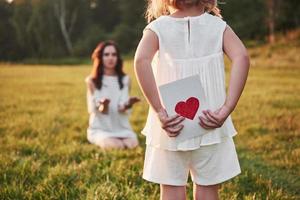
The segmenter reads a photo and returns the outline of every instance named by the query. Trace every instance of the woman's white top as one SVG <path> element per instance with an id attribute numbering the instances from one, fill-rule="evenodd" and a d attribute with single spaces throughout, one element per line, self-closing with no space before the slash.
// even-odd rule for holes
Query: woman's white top
<path id="1" fill-rule="evenodd" d="M 128 101 L 129 97 L 129 76 L 124 76 L 123 79 L 124 87 L 121 89 L 119 88 L 118 77 L 114 76 L 103 75 L 102 86 L 101 90 L 95 89 L 93 95 L 89 90 L 87 93 L 87 103 L 88 111 L 90 115 L 89 120 L 89 126 L 87 130 L 88 134 L 88 138 L 95 138 L 118 137 L 123 138 L 136 137 L 136 135 L 133 131 L 130 125 L 129 120 L 129 116 L 131 112 L 131 109 L 121 114 L 118 110 L 118 105 L 124 105 Z M 109 108 L 108 114 L 103 114 L 98 111 L 99 102 L 102 98 L 106 98 L 110 99 Z M 85 82 L 91 81 L 91 77 L 88 76 L 85 80 Z"/>
<path id="2" fill-rule="evenodd" d="M 199 74 L 209 106 L 210 110 L 214 111 L 219 108 L 224 104 L 226 96 L 225 75 L 225 70 L 223 54 L 223 33 L 226 27 L 226 22 L 219 18 L 206 12 L 198 16 L 179 18 L 168 16 L 161 16 L 147 25 L 144 30 L 149 29 L 153 31 L 157 36 L 159 41 L 159 50 L 155 55 L 152 62 L 152 67 L 157 86 L 190 76 Z M 170 138 L 161 127 L 161 124 L 156 114 L 150 106 L 145 127 L 144 127 L 141 134 L 146 135 L 146 144 L 156 147 L 174 151 L 181 150 L 190 150 L 199 148 L 202 145 L 208 145 L 222 142 L 222 137 L 232 137 L 237 134 L 230 115 L 220 128 L 213 129 L 203 136 L 199 136 L 182 142 L 177 141 L 176 138 Z"/>

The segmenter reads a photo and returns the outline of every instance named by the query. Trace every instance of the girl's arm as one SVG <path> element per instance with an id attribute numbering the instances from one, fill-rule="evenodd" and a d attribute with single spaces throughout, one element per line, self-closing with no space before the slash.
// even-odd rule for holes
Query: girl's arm
<path id="1" fill-rule="evenodd" d="M 209 110 L 204 110 L 203 112 L 205 117 L 201 116 L 199 117 L 200 121 L 199 124 L 206 129 L 217 128 L 222 126 L 224 122 L 230 114 L 235 108 L 241 95 L 245 85 L 247 79 L 250 63 L 248 54 L 246 49 L 242 42 L 234 32 L 228 25 L 224 31 L 223 40 L 223 49 L 226 55 L 228 56 L 232 63 L 232 66 L 230 78 L 228 90 L 228 94 L 226 95 L 226 99 L 222 107 L 213 112 Z"/>
<path id="2" fill-rule="evenodd" d="M 227 98 L 226 96 L 225 106 L 232 112 L 235 108 L 241 95 L 245 85 L 247 79 L 250 63 L 249 57 L 246 49 L 243 43 L 228 25 L 224 33 L 223 48 L 226 55 L 228 56 L 232 63 L 232 67 L 231 71 L 229 84 Z"/>
<path id="3" fill-rule="evenodd" d="M 159 47 L 157 35 L 153 32 L 149 30 L 146 30 L 138 46 L 135 54 L 134 63 L 135 73 L 138 80 L 139 85 L 146 99 L 150 105 L 154 110 L 157 113 L 163 109 L 163 107 L 160 101 L 158 92 L 156 84 L 151 65 L 152 60 Z"/>
<path id="4" fill-rule="evenodd" d="M 183 127 L 181 123 L 185 118 L 179 115 L 175 115 L 171 117 L 169 117 L 162 105 L 160 100 L 158 91 L 151 65 L 152 60 L 156 52 L 158 51 L 159 47 L 158 37 L 152 30 L 146 29 L 140 42 L 138 46 L 135 54 L 134 65 L 135 73 L 140 87 L 146 99 L 149 104 L 157 114 L 158 117 L 161 123 L 162 128 L 167 132 L 168 136 L 172 137 L 176 137 L 180 132 Z"/>

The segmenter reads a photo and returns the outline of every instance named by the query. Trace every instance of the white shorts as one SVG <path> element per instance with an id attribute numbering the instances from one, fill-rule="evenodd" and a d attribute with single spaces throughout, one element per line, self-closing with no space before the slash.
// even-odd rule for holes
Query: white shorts
<path id="1" fill-rule="evenodd" d="M 156 183 L 167 185 L 182 186 L 187 185 L 188 176 L 190 170 L 192 181 L 198 185 L 214 185 L 228 180 L 241 173 L 241 171 L 237 155 L 234 142 L 232 137 L 226 137 L 221 143 L 204 146 L 201 145 L 199 149 L 187 151 L 170 151 L 149 146 L 146 147 L 143 175 L 143 179 Z"/>

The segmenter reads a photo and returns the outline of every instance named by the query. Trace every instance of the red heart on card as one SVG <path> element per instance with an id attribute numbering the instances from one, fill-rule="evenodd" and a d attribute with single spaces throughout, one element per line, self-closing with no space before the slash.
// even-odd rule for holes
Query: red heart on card
<path id="1" fill-rule="evenodd" d="M 200 103 L 198 99 L 194 97 L 189 97 L 186 102 L 182 101 L 178 102 L 175 107 L 175 112 L 180 115 L 189 119 L 193 120 L 197 112 L 200 105 Z"/>

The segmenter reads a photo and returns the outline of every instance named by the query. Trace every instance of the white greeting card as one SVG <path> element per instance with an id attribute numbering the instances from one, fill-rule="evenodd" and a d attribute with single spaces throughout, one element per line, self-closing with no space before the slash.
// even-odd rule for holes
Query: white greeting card
<path id="1" fill-rule="evenodd" d="M 188 139 L 208 133 L 208 130 L 203 128 L 199 125 L 199 116 L 204 114 L 201 112 L 209 107 L 208 106 L 205 95 L 203 87 L 201 83 L 199 75 L 194 75 L 189 77 L 178 80 L 159 86 L 160 96 L 164 106 L 169 116 L 172 116 L 178 114 L 186 118 L 182 123 L 184 127 L 176 138 L 176 140 L 181 141 Z"/>

